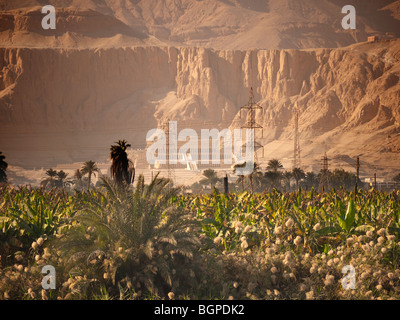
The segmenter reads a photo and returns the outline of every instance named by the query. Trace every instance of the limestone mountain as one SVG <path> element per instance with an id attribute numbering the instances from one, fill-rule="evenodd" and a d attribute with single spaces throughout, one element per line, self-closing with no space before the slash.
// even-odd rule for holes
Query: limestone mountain
<path id="1" fill-rule="evenodd" d="M 257 138 L 265 147 L 263 153 L 264 161 L 278 156 L 289 169 L 293 154 L 293 110 L 296 105 L 300 111 L 299 124 L 302 163 L 308 168 L 319 170 L 321 157 L 325 150 L 333 161 L 351 167 L 356 156 L 361 156 L 364 168 L 395 166 L 400 150 L 400 40 L 395 39 L 399 31 L 399 1 L 305 1 L 210 0 L 80 1 L 50 1 L 57 9 L 57 29 L 46 32 L 40 28 L 41 6 L 48 4 L 38 0 L 0 1 L 0 146 L 10 163 L 27 168 L 50 166 L 87 160 L 102 161 L 106 159 L 109 146 L 119 139 L 126 139 L 136 148 L 145 148 L 147 131 L 161 125 L 167 118 L 178 121 L 179 129 L 240 127 L 244 120 L 239 118 L 239 109 L 247 102 L 250 88 L 254 90 L 255 98 L 264 109 L 256 118 L 264 127 L 263 136 L 257 131 Z M 351 3 L 357 8 L 357 31 L 341 30 L 341 7 Z M 392 39 L 370 43 L 366 42 L 368 35 L 384 35 Z"/>
<path id="2" fill-rule="evenodd" d="M 358 41 L 365 41 L 368 35 L 389 34 L 398 37 L 400 32 L 399 9 L 399 1 L 383 0 L 378 1 L 370 0 L 192 0 L 108 0 L 101 1 L 91 0 L 55 0 L 46 2 L 38 0 L 0 0 L 0 38 L 2 43 L 15 46 L 76 47 L 96 47 L 125 46 L 135 44 L 161 44 L 172 46 L 199 46 L 225 50 L 230 49 L 239 49 L 244 50 L 253 48 L 272 49 L 328 48 L 346 46 Z M 47 4 L 53 4 L 57 10 L 57 29 L 53 32 L 40 30 L 41 7 Z M 357 20 L 356 30 L 343 30 L 341 24 L 343 16 L 341 8 L 345 5 L 352 5 L 356 8 Z"/>

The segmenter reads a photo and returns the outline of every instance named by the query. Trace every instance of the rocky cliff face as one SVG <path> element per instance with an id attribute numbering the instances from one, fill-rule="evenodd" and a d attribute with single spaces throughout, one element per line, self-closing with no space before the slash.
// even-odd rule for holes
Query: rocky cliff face
<path id="1" fill-rule="evenodd" d="M 151 0 L 126 0 L 122 1 L 108 0 L 65 0 L 49 1 L 45 4 L 53 4 L 57 10 L 57 30 L 53 32 L 42 32 L 40 21 L 43 16 L 40 11 L 44 3 L 39 0 L 0 0 L 0 43 L 9 46 L 34 47 L 72 47 L 87 48 L 140 45 L 147 43 L 157 45 L 206 47 L 217 49 L 247 50 L 253 48 L 278 49 L 330 48 L 346 46 L 361 41 L 366 41 L 368 35 L 383 35 L 387 33 L 400 37 L 399 1 L 389 0 L 298 0 Z M 355 6 L 357 15 L 357 30 L 343 30 L 340 22 L 343 18 L 342 7 L 349 4 Z"/>
<path id="2" fill-rule="evenodd" d="M 303 162 L 318 167 L 322 153 L 327 150 L 331 156 L 350 157 L 361 155 L 371 163 L 378 161 L 392 161 L 400 149 L 400 62 L 400 40 L 372 43 L 366 43 L 340 49 L 292 50 L 216 50 L 203 48 L 139 47 L 96 49 L 50 49 L 0 48 L 0 145 L 10 162 L 24 166 L 44 166 L 90 159 L 100 161 L 107 158 L 109 146 L 117 139 L 127 139 L 135 148 L 144 148 L 146 131 L 159 125 L 167 118 L 178 121 L 178 130 L 185 128 L 239 127 L 244 120 L 238 117 L 239 108 L 248 102 L 249 87 L 253 87 L 255 98 L 263 108 L 256 121 L 264 126 L 263 135 L 256 133 L 259 140 L 264 146 L 264 159 L 279 157 L 289 164 L 293 151 L 293 109 L 296 104 L 300 112 L 299 125 Z"/>
<path id="3" fill-rule="evenodd" d="M 42 6 L 34 6 L 34 7 L 4 11 L 0 11 L 0 41 L 1 45 L 6 47 L 41 48 L 92 48 L 121 46 L 123 42 L 126 46 L 141 45 L 151 42 L 141 27 L 128 26 L 116 18 L 90 9 L 62 8 L 57 7 L 56 12 L 56 29 L 50 29 L 44 30 L 42 27 L 42 20 L 46 15 L 41 13 Z"/>

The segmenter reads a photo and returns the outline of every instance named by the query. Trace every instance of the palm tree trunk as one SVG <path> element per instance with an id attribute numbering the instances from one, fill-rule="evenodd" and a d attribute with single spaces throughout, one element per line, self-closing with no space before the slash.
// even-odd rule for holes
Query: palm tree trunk
<path id="1" fill-rule="evenodd" d="M 88 191 L 90 189 L 91 181 L 91 173 L 89 173 L 88 178 Z"/>

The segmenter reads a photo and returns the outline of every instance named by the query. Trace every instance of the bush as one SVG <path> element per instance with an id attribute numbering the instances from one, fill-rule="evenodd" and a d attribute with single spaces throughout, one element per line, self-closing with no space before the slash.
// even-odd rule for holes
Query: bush
<path id="1" fill-rule="evenodd" d="M 199 249 L 200 242 L 197 237 L 197 225 L 195 220 L 188 216 L 188 212 L 181 208 L 176 207 L 171 200 L 175 194 L 174 190 L 167 190 L 168 180 L 156 178 L 147 187 L 144 183 L 144 177 L 140 176 L 134 192 L 128 186 L 120 187 L 108 179 L 103 178 L 103 189 L 90 191 L 91 196 L 83 209 L 74 216 L 73 226 L 66 232 L 53 244 L 55 249 L 61 250 L 71 264 L 67 264 L 66 271 L 70 274 L 87 276 L 90 281 L 97 284 L 96 290 L 104 286 L 112 296 L 119 295 L 121 290 L 129 290 L 138 294 L 165 297 L 171 290 L 180 291 L 186 290 L 185 286 L 191 282 L 186 279 L 195 254 Z M 86 295 L 92 294 L 86 291 Z"/>

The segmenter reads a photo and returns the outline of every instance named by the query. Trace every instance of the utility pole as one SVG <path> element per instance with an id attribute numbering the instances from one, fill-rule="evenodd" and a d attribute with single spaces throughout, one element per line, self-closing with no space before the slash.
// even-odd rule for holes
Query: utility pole
<path id="1" fill-rule="evenodd" d="M 358 188 L 359 174 L 359 166 L 360 168 L 359 156 L 357 156 L 356 165 L 356 177 L 355 192 L 356 193 L 358 192 Z"/>
<path id="2" fill-rule="evenodd" d="M 163 131 L 165 132 L 166 136 L 166 160 L 167 176 L 170 181 L 169 186 L 173 185 L 173 184 L 175 180 L 175 172 L 170 163 L 170 145 L 171 147 L 170 140 L 170 119 L 167 119 L 165 123 L 163 125 Z"/>
<path id="3" fill-rule="evenodd" d="M 322 191 L 324 192 L 329 186 L 329 173 L 328 158 L 326 152 L 325 153 L 321 160 L 322 160 L 322 167 L 320 181 L 320 189 L 322 186 Z"/>
<path id="4" fill-rule="evenodd" d="M 229 193 L 228 182 L 228 178 L 227 173 L 223 179 L 224 183 L 224 193 L 227 194 Z"/>

